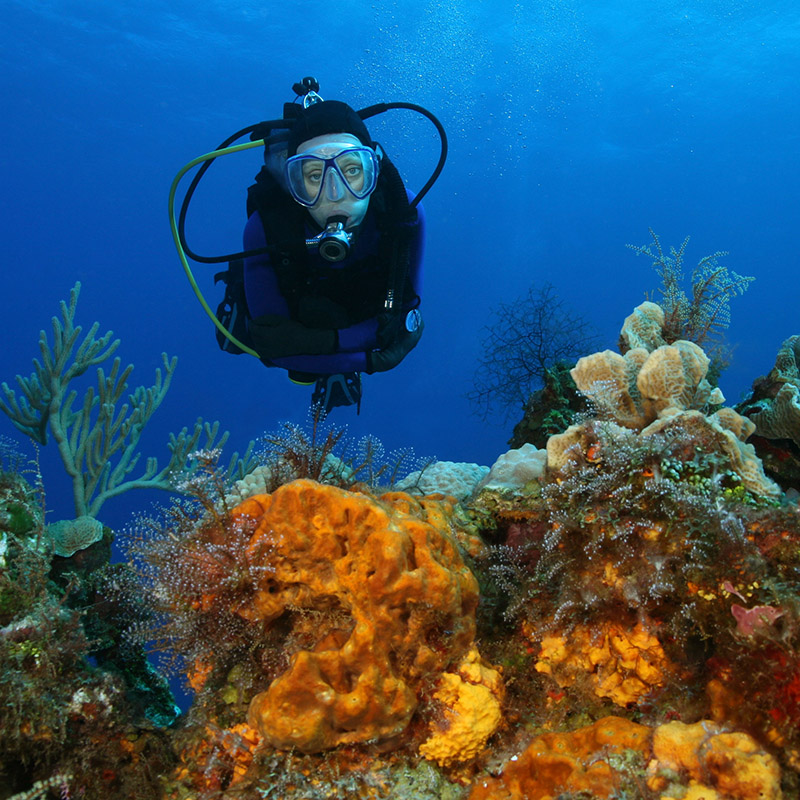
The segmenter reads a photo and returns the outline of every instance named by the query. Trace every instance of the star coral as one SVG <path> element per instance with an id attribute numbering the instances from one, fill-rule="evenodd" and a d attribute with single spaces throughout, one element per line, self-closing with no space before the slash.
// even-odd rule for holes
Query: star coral
<path id="1" fill-rule="evenodd" d="M 562 688 L 573 684 L 578 673 L 588 674 L 595 694 L 601 698 L 609 698 L 618 706 L 626 706 L 638 702 L 665 683 L 667 678 L 676 668 L 669 662 L 658 639 L 639 622 L 634 627 L 627 627 L 616 622 L 604 621 L 592 626 L 579 626 L 567 634 L 543 636 L 541 643 L 541 649 L 535 670 L 553 676 Z"/>
<path id="2" fill-rule="evenodd" d="M 267 631 L 289 613 L 297 625 L 290 637 L 296 643 L 287 669 L 252 699 L 247 721 L 273 746 L 315 752 L 342 744 L 387 738 L 403 732 L 416 708 L 421 681 L 433 678 L 461 659 L 473 645 L 478 594 L 476 580 L 464 563 L 448 526 L 434 524 L 435 513 L 419 516 L 411 512 L 420 504 L 399 492 L 377 499 L 300 479 L 277 489 L 272 495 L 253 496 L 233 511 L 233 524 L 250 519 L 255 524 L 247 549 L 250 562 L 257 565 L 260 574 L 251 600 L 237 609 L 237 614 Z"/>

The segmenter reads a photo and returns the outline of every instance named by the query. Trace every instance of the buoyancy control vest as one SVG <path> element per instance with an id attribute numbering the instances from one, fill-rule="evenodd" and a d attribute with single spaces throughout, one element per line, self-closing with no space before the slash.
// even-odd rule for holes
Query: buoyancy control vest
<path id="1" fill-rule="evenodd" d="M 411 205 L 401 177 L 392 162 L 384 154 L 377 186 L 371 197 L 367 217 L 362 225 L 374 224 L 378 234 L 378 250 L 335 267 L 311 256 L 306 246 L 307 211 L 290 198 L 265 165 L 256 177 L 256 182 L 248 188 L 247 216 L 258 213 L 269 249 L 270 264 L 276 273 L 279 289 L 287 303 L 291 317 L 309 327 L 349 327 L 367 319 L 402 313 L 418 306 L 420 301 L 410 280 L 410 261 L 414 239 L 420 235 L 417 207 Z M 249 345 L 247 322 L 249 318 L 244 287 L 244 272 L 242 259 L 230 261 L 228 270 L 215 276 L 215 281 L 223 280 L 226 284 L 225 296 L 217 311 L 217 317 L 236 338 Z M 244 352 L 218 331 L 217 340 L 223 351 L 235 353 Z"/>

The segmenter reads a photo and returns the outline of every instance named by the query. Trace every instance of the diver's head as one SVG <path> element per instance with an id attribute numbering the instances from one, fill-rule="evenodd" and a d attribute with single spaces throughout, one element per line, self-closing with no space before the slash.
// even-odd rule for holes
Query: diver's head
<path id="1" fill-rule="evenodd" d="M 307 208 L 314 221 L 323 228 L 331 217 L 347 217 L 345 228 L 351 231 L 362 222 L 368 208 L 370 196 L 377 183 L 379 168 L 379 158 L 364 123 L 350 107 L 338 101 L 318 102 L 305 108 L 294 122 L 289 137 L 286 170 L 287 185 L 294 199 Z"/>

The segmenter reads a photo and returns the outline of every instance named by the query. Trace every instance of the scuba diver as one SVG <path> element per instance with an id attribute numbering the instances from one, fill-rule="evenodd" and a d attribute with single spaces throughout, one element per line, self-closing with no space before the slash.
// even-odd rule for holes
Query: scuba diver
<path id="1" fill-rule="evenodd" d="M 185 254 L 199 261 L 229 261 L 229 270 L 214 277 L 226 282 L 226 294 L 215 315 L 220 346 L 228 352 L 255 354 L 266 366 L 285 369 L 294 383 L 314 386 L 311 403 L 325 415 L 334 407 L 356 404 L 360 410 L 361 375 L 392 370 L 417 346 L 424 328 L 420 310 L 425 220 L 419 202 L 439 175 L 446 157 L 446 136 L 437 119 L 423 108 L 407 103 L 381 104 L 357 111 L 341 101 L 323 101 L 313 77 L 294 85 L 296 102 L 284 104 L 284 119 L 261 123 L 237 133 L 215 151 L 186 166 L 205 161 L 186 195 L 178 224 L 173 223 L 173 234 L 188 275 L 208 312 L 186 262 Z M 265 163 L 248 192 L 243 252 L 210 258 L 195 255 L 187 246 L 183 229 L 188 201 L 205 169 L 217 155 L 237 149 L 227 146 L 248 131 L 254 143 L 240 148 L 264 144 Z M 363 120 L 392 108 L 409 108 L 433 120 L 443 144 L 437 169 L 416 196 L 407 190 L 397 170 L 379 144 L 372 139 Z"/>

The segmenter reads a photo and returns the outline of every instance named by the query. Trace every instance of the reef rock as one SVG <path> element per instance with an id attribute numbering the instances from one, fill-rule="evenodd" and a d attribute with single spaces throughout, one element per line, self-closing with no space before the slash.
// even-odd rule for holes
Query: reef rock
<path id="1" fill-rule="evenodd" d="M 423 682 L 434 683 L 451 667 L 461 676 L 460 662 L 474 647 L 478 583 L 465 564 L 445 516 L 431 501 L 420 501 L 401 493 L 386 494 L 379 499 L 300 479 L 283 486 L 270 495 L 252 496 L 234 510 L 234 519 L 256 524 L 247 555 L 262 575 L 253 600 L 237 611 L 244 618 L 262 623 L 267 631 L 288 613 L 297 628 L 288 637 L 296 644 L 287 670 L 251 700 L 248 721 L 272 746 L 312 753 L 343 744 L 394 737 L 406 728 L 419 702 L 419 691 Z M 454 708 L 464 705 L 458 689 Z"/>
<path id="2" fill-rule="evenodd" d="M 602 719 L 589 726 L 567 733 L 547 733 L 536 737 L 523 753 L 508 763 L 502 775 L 496 779 L 479 782 L 469 795 L 468 800 L 550 800 L 565 793 L 584 793 L 595 798 L 609 798 L 619 787 L 619 774 L 611 765 L 612 760 L 621 756 L 627 751 L 638 753 L 643 760 L 649 755 L 651 731 L 648 727 L 617 717 L 610 716 Z"/>
<path id="3" fill-rule="evenodd" d="M 784 341 L 777 355 L 775 364 L 768 376 L 757 381 L 754 388 L 757 399 L 747 406 L 746 414 L 754 421 L 757 435 L 770 439 L 790 439 L 795 445 L 800 446 L 800 364 L 800 334 Z"/>
<path id="4" fill-rule="evenodd" d="M 782 800 L 780 770 L 776 761 L 747 734 L 725 730 L 708 720 L 689 725 L 674 721 L 652 729 L 619 717 L 609 716 L 569 733 L 548 733 L 536 736 L 524 752 L 510 760 L 499 778 L 481 781 L 473 789 L 467 800 L 549 800 L 569 793 L 601 798 L 629 796 L 621 787 L 629 780 L 630 796 L 640 796 L 642 777 L 652 792 L 660 793 L 660 800 Z"/>

